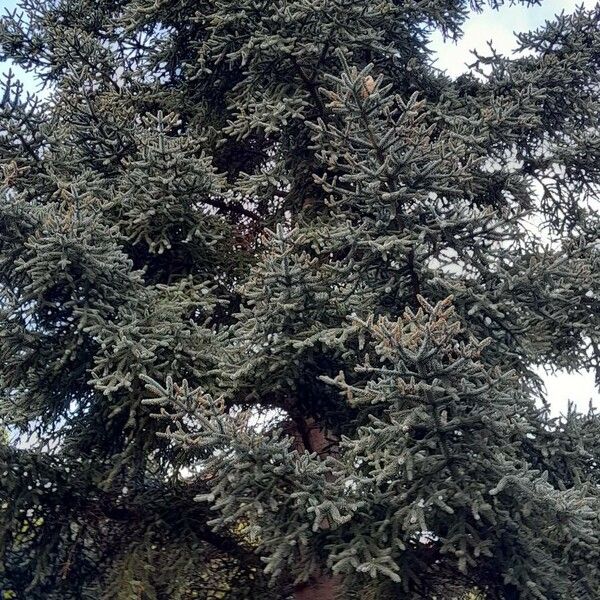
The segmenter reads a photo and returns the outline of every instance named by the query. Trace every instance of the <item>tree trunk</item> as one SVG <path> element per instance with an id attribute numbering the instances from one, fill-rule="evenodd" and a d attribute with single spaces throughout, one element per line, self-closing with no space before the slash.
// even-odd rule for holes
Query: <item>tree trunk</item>
<path id="1" fill-rule="evenodd" d="M 297 448 L 315 452 L 320 456 L 336 453 L 336 441 L 312 419 L 305 419 L 301 418 L 295 419 L 293 436 L 296 438 Z M 315 577 L 309 582 L 299 585 L 294 592 L 294 600 L 335 600 L 339 592 L 339 578 L 330 575 L 322 574 Z"/>
<path id="2" fill-rule="evenodd" d="M 337 582 L 337 578 L 327 575 L 323 575 L 311 582 L 298 587 L 294 594 L 294 600 L 335 600 L 338 587 Z"/>

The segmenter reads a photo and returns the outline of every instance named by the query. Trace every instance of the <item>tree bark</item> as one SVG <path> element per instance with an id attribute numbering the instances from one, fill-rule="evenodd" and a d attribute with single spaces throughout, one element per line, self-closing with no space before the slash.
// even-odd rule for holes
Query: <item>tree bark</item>
<path id="1" fill-rule="evenodd" d="M 305 419 L 299 416 L 294 423 L 294 435 L 298 449 L 304 449 L 310 452 L 314 452 L 321 456 L 336 453 L 336 440 L 332 437 L 312 419 Z M 334 600 L 339 597 L 339 578 L 326 574 L 319 574 L 310 581 L 298 586 L 294 592 L 294 600 Z"/>
<path id="2" fill-rule="evenodd" d="M 311 582 L 297 588 L 294 594 L 294 600 L 333 600 L 337 597 L 338 587 L 337 578 L 327 575 L 322 575 Z"/>

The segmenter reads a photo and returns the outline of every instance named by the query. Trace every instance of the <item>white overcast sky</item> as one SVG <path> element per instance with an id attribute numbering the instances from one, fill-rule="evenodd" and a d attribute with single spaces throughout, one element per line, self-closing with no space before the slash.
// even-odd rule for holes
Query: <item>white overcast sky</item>
<path id="1" fill-rule="evenodd" d="M 514 33 L 534 29 L 562 11 L 571 12 L 578 6 L 583 5 L 590 8 L 596 5 L 597 0 L 542 0 L 542 5 L 527 8 L 520 5 L 503 7 L 497 11 L 488 9 L 479 14 L 474 13 L 464 27 L 464 35 L 458 43 L 443 43 L 441 36 L 435 36 L 431 47 L 438 53 L 437 66 L 455 77 L 466 69 L 466 65 L 474 60 L 469 51 L 475 49 L 484 54 L 487 50 L 487 42 L 491 41 L 497 51 L 506 54 L 511 54 L 515 47 Z M 593 373 L 578 374 L 559 373 L 555 375 L 544 375 L 549 400 L 556 415 L 566 412 L 568 401 L 574 401 L 580 410 L 585 411 L 591 399 L 595 405 L 600 408 L 600 394 L 595 390 Z M 18 3 L 14 0 L 0 0 L 0 9 L 13 9 Z M 15 69 L 17 76 L 22 76 L 22 72 Z M 29 79 L 29 88 L 33 84 Z"/>
<path id="2" fill-rule="evenodd" d="M 488 53 L 488 42 L 491 41 L 496 51 L 509 56 L 516 47 L 514 33 L 535 29 L 562 11 L 569 13 L 579 6 L 591 8 L 597 4 L 597 0 L 542 0 L 541 6 L 527 7 L 522 5 L 506 6 L 496 11 L 489 9 L 478 14 L 474 13 L 465 25 L 463 38 L 456 43 L 452 42 L 443 43 L 442 36 L 436 36 L 431 47 L 438 52 L 437 67 L 444 70 L 453 77 L 467 70 L 466 64 L 472 63 L 474 58 L 470 51 L 476 48 L 480 54 Z M 573 401 L 581 411 L 586 411 L 590 400 L 600 409 L 600 395 L 594 386 L 594 377 L 593 373 L 571 374 L 561 372 L 555 375 L 548 375 L 541 373 L 546 383 L 547 395 L 555 414 L 565 413 L 569 401 Z"/>

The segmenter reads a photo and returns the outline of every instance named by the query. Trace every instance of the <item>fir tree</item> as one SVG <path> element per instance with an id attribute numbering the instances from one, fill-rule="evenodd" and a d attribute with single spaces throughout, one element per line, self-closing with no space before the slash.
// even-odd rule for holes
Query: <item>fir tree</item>
<path id="1" fill-rule="evenodd" d="M 494 600 L 594 600 L 600 597 L 600 420 L 595 412 L 551 418 L 536 368 L 600 371 L 600 221 L 594 207 L 599 191 L 600 7 L 558 16 L 537 30 L 517 37 L 517 59 L 491 52 L 475 58 L 469 72 L 453 80 L 437 69 L 428 43 L 436 30 L 456 40 L 470 11 L 503 4 L 500 0 L 268 0 L 163 0 L 21 0 L 20 8 L 0 21 L 0 56 L 36 74 L 44 92 L 29 96 L 12 76 L 5 78 L 1 105 L 0 292 L 0 419 L 12 438 L 25 443 L 0 445 L 0 588 L 18 599 L 128 600 L 274 598 L 484 598 Z"/>

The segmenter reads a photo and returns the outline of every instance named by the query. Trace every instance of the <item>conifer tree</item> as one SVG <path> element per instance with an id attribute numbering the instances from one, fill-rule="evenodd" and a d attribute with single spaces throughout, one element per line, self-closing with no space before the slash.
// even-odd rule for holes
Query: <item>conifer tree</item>
<path id="1" fill-rule="evenodd" d="M 35 74 L 42 90 L 31 96 L 13 76 L 5 77 L 0 108 L 2 187 L 0 202 L 0 420 L 13 442 L 0 444 L 0 589 L 11 598 L 32 600 L 383 599 L 596 600 L 600 595 L 600 418 L 593 410 L 551 418 L 537 369 L 596 370 L 600 383 L 600 222 L 596 205 L 600 188 L 600 6 L 557 16 L 535 31 L 517 36 L 517 55 L 477 54 L 468 72 L 454 79 L 437 69 L 429 44 L 434 31 L 458 40 L 470 11 L 503 5 L 501 0 L 20 0 L 20 7 L 0 21 L 0 56 Z"/>

